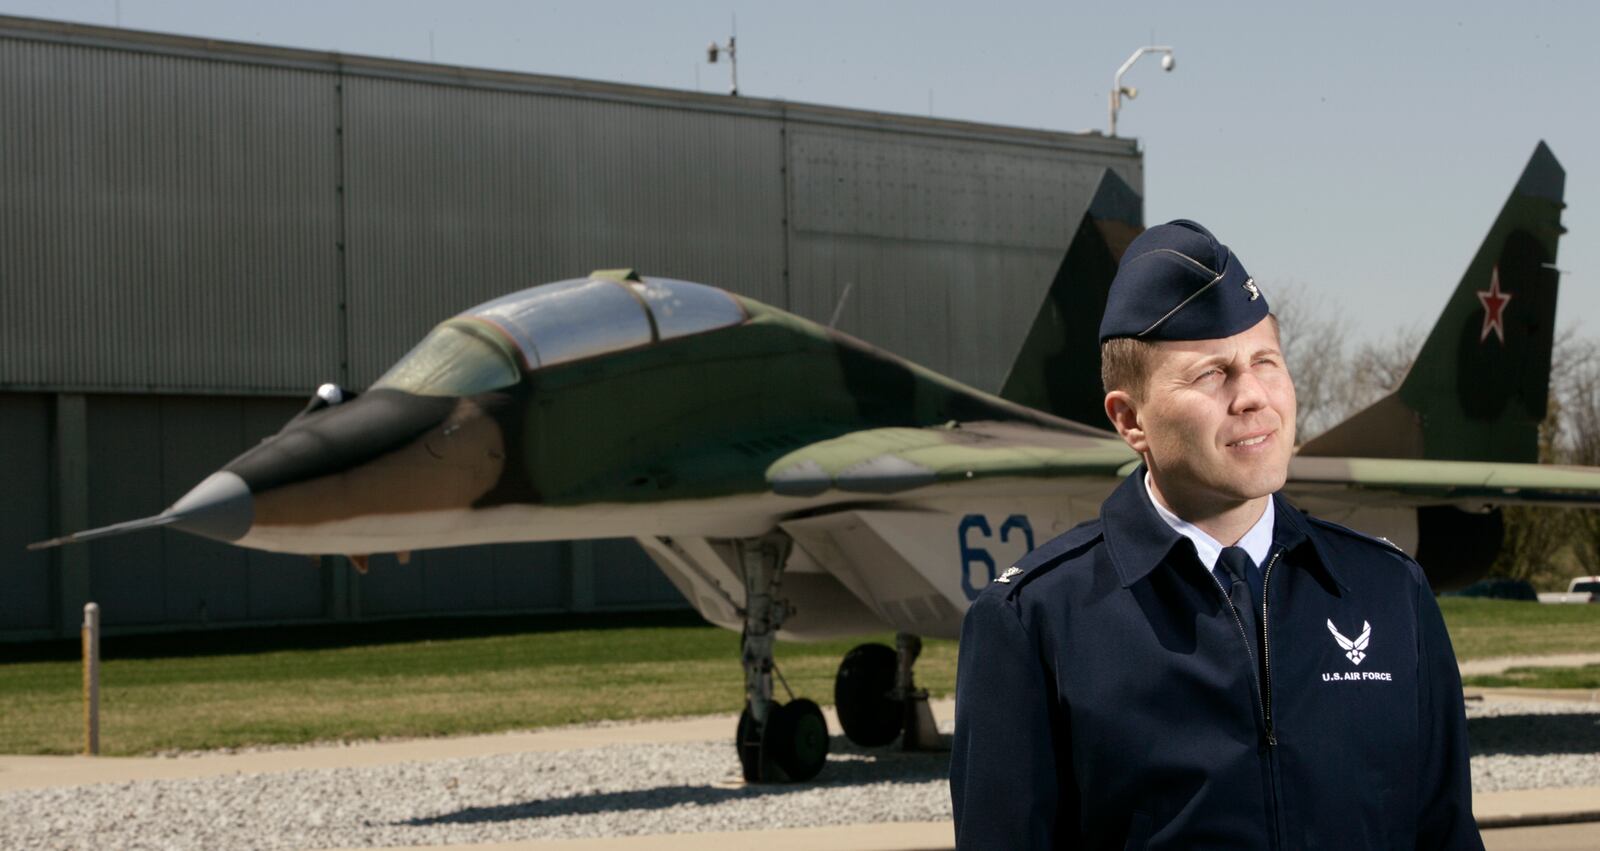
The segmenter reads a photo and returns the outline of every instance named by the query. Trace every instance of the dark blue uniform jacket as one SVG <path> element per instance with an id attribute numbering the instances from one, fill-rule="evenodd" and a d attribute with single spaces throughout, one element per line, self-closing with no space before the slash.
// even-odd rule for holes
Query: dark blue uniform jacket
<path id="1" fill-rule="evenodd" d="M 1382 849 L 1483 847 L 1471 813 L 1468 750 L 1459 673 L 1442 618 L 1419 566 L 1399 549 L 1303 514 L 1277 495 L 1274 544 L 1267 563 L 1264 610 L 1253 613 L 1266 630 L 1251 637 L 1191 544 L 1154 513 L 1139 470 L 1105 501 L 1100 518 L 1058 536 L 1017 563 L 1022 572 L 990 584 L 966 614 L 960 648 L 951 788 L 960 849 L 1093 848 Z"/>

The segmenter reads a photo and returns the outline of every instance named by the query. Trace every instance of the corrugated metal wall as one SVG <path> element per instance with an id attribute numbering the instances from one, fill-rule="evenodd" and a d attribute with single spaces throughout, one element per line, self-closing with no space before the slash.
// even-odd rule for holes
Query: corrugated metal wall
<path id="1" fill-rule="evenodd" d="M 360 386 L 372 381 L 437 321 L 481 301 L 536 284 L 584 275 L 593 269 L 630 266 L 652 274 L 718 283 L 759 299 L 783 303 L 783 195 L 780 127 L 770 120 L 626 103 L 452 88 L 415 82 L 356 78 L 345 89 L 351 382 Z"/>
<path id="2" fill-rule="evenodd" d="M 0 394 L 0 479 L 5 483 L 0 489 L 0 636 L 6 631 L 38 631 L 55 627 L 53 562 L 48 552 L 27 552 L 24 547 L 29 542 L 51 537 L 54 489 L 51 477 L 51 398 L 43 394 Z"/>
<path id="3" fill-rule="evenodd" d="M 553 78 L 458 69 L 0 17 L 0 364 L 0 568 L 9 577 L 0 601 L 0 640 L 73 633 L 82 599 L 98 599 L 112 630 L 470 612 L 578 610 L 683 604 L 632 541 L 523 545 L 418 553 L 408 566 L 381 557 L 360 577 L 343 562 L 253 553 L 166 531 L 106 540 L 65 552 L 23 553 L 21 543 L 156 512 L 246 446 L 277 428 L 323 380 L 364 388 L 441 318 L 508 291 L 615 266 L 714 284 L 827 322 L 849 285 L 838 327 L 985 389 L 999 386 L 1103 167 L 1142 188 L 1142 164 L 1132 142 Z"/>
<path id="4" fill-rule="evenodd" d="M 2 384 L 132 390 L 279 391 L 310 386 L 340 359 L 338 298 L 336 80 L 324 73 L 0 38 L 0 285 L 5 287 L 6 309 L 0 319 L 0 380 Z"/>
<path id="5" fill-rule="evenodd" d="M 991 141 L 903 138 L 882 131 L 800 127 L 789 132 L 792 179 L 790 266 L 795 312 L 825 321 L 839 308 L 840 329 L 980 388 L 998 389 L 1034 317 L 1104 169 L 1113 169 L 1133 186 L 1142 185 L 1140 162 L 1127 156 L 1056 150 Z"/>

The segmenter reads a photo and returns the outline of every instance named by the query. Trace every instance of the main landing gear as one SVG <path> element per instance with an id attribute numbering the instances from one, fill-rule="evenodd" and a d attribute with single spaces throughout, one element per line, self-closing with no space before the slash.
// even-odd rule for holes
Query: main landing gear
<path id="1" fill-rule="evenodd" d="M 742 657 L 747 700 L 736 731 L 736 745 L 744 780 L 751 783 L 807 781 L 817 776 L 825 764 L 829 748 L 829 732 L 822 712 L 814 701 L 795 697 L 773 662 L 776 633 L 794 610 L 781 594 L 783 569 L 793 544 L 787 534 L 778 532 L 735 542 L 745 587 Z M 915 686 L 911 667 L 922 650 L 920 637 L 900 632 L 892 649 L 882 644 L 863 644 L 853 649 L 842 661 L 836 680 L 835 697 L 839 719 L 849 740 L 864 747 L 886 746 L 900 736 L 904 750 L 948 750 L 948 744 L 938 731 L 928 704 L 928 692 Z M 774 679 L 782 686 L 790 701 L 784 704 L 774 697 Z"/>
<path id="2" fill-rule="evenodd" d="M 904 750 L 948 750 L 949 744 L 939 732 L 929 706 L 927 691 L 915 686 L 912 668 L 921 651 L 921 639 L 917 636 L 903 632 L 897 634 L 894 650 L 882 644 L 862 644 L 851 650 L 841 662 L 835 685 L 836 710 L 845 733 L 852 742 L 864 748 L 889 745 L 899 735 Z"/>
<path id="3" fill-rule="evenodd" d="M 775 533 L 758 538 L 738 541 L 739 556 L 744 575 L 746 591 L 742 651 L 747 701 L 737 728 L 736 744 L 745 782 L 807 781 L 815 777 L 825 764 L 830 738 L 821 709 L 811 700 L 795 698 L 785 682 L 783 686 L 791 700 L 786 704 L 774 700 L 773 679 L 783 680 L 773 663 L 773 643 L 782 622 L 792 611 L 787 601 L 780 597 L 782 572 L 793 542 L 785 534 Z"/>

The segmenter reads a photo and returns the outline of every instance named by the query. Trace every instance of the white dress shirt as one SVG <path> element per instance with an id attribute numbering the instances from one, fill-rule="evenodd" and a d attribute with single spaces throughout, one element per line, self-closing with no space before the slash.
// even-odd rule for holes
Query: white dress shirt
<path id="1" fill-rule="evenodd" d="M 1150 475 L 1147 471 L 1144 481 L 1147 494 L 1160 517 L 1174 530 L 1192 541 L 1202 564 L 1215 575 L 1221 550 L 1226 546 L 1198 527 L 1179 517 L 1162 505 L 1153 492 Z M 1270 552 L 1275 519 L 1275 502 L 1269 498 L 1264 512 L 1255 524 L 1233 545 L 1244 549 L 1260 571 Z M 1231 580 L 1228 576 L 1219 577 L 1225 588 Z"/>

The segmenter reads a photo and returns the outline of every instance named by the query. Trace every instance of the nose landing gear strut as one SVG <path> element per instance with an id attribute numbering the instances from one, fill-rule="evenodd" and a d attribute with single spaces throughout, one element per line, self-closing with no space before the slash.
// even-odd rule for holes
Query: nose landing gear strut
<path id="1" fill-rule="evenodd" d="M 805 781 L 814 778 L 824 766 L 830 742 L 826 722 L 819 707 L 812 700 L 794 698 L 786 683 L 782 683 L 791 700 L 785 704 L 774 699 L 773 679 L 783 680 L 772 659 L 776 633 L 793 609 L 781 595 L 782 572 L 793 541 L 784 533 L 773 533 L 759 538 L 739 540 L 737 546 L 745 584 L 744 624 L 742 646 L 747 701 L 736 731 L 736 745 L 745 782 Z"/>

